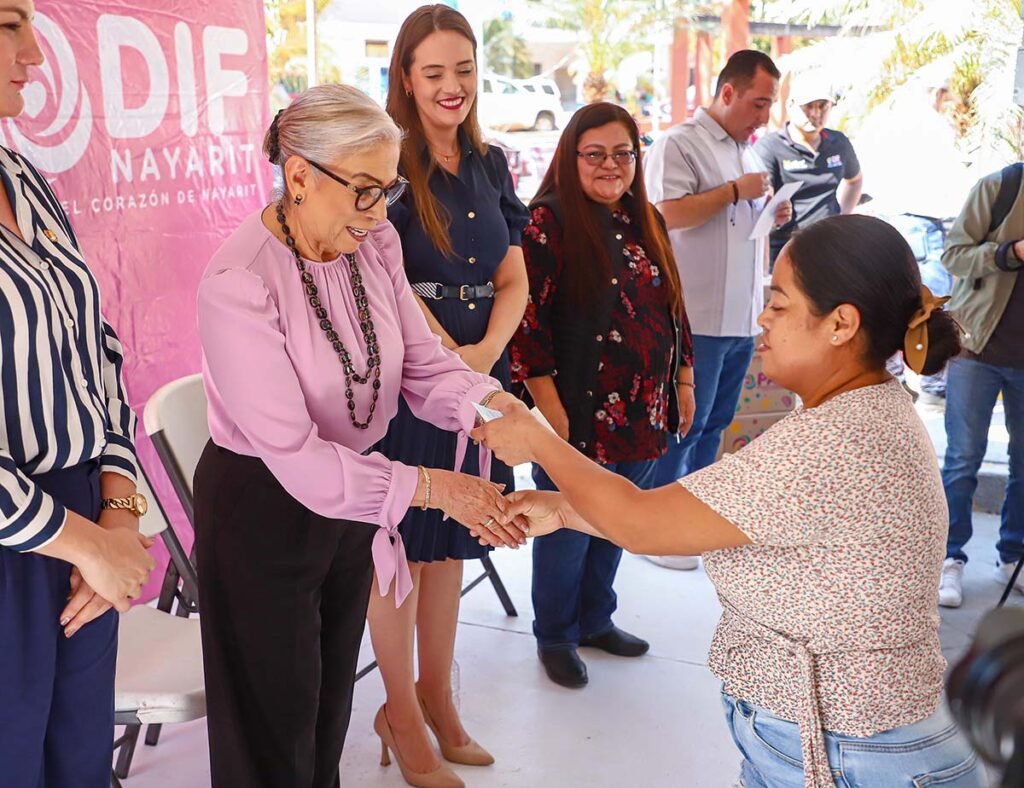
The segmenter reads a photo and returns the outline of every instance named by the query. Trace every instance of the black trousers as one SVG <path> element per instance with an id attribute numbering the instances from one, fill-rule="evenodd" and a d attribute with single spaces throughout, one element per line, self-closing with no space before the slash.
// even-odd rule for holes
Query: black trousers
<path id="1" fill-rule="evenodd" d="M 282 488 L 261 460 L 236 454 L 209 442 L 194 476 L 196 536 L 212 782 L 215 788 L 327 788 L 340 785 L 339 762 L 350 717 L 355 673 L 373 574 L 371 548 L 376 525 L 324 518 L 305 508 Z"/>

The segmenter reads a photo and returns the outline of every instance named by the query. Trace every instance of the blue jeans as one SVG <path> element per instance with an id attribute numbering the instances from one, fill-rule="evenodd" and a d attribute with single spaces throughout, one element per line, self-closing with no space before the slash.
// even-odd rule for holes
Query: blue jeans
<path id="1" fill-rule="evenodd" d="M 754 352 L 754 339 L 750 337 L 717 337 L 693 335 L 695 401 L 695 413 L 693 423 L 687 435 L 681 439 L 670 435 L 668 450 L 658 463 L 654 486 L 663 486 L 714 463 L 720 446 L 722 433 L 734 419 L 737 405 Z"/>
<path id="2" fill-rule="evenodd" d="M 1009 435 L 1009 475 L 1001 517 L 1000 538 L 996 546 L 1001 562 L 1014 563 L 1024 554 L 1024 416 L 1024 370 L 991 365 L 968 359 L 954 359 L 948 367 L 945 424 L 948 442 L 942 475 L 949 510 L 950 524 L 946 556 L 967 562 L 963 548 L 972 536 L 972 500 L 978 484 L 977 475 L 986 452 L 990 422 L 998 395 L 1002 393 L 1006 425 Z"/>
<path id="3" fill-rule="evenodd" d="M 581 638 L 603 634 L 614 627 L 611 618 L 617 607 L 617 595 L 612 588 L 623 549 L 607 540 L 568 529 L 563 529 L 535 539 L 533 545 L 532 597 L 535 615 L 533 627 L 539 651 L 571 650 L 578 646 Z M 628 479 L 643 489 L 651 488 L 657 460 L 606 464 L 607 469 Z M 533 477 L 538 490 L 558 490 L 541 466 L 533 465 Z"/>
<path id="4" fill-rule="evenodd" d="M 984 788 L 989 785 L 977 758 L 943 706 L 934 714 L 918 723 L 882 732 L 869 737 L 856 737 L 824 732 L 825 743 L 834 782 L 842 788 L 883 788 L 899 786 L 910 788 Z M 741 777 L 743 788 L 804 788 L 803 766 L 799 728 L 796 723 L 778 718 L 766 710 L 736 699 L 723 692 L 722 697 L 727 722 L 734 741 L 742 754 Z"/>

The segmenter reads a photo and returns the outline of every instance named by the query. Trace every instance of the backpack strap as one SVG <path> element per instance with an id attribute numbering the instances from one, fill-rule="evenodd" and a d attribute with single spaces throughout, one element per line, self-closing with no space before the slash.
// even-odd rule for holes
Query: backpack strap
<path id="1" fill-rule="evenodd" d="M 1024 163 L 1018 162 L 1002 168 L 1000 185 L 995 202 L 993 204 L 988 232 L 988 236 L 996 231 L 1012 210 L 1020 191 L 1024 169 Z"/>

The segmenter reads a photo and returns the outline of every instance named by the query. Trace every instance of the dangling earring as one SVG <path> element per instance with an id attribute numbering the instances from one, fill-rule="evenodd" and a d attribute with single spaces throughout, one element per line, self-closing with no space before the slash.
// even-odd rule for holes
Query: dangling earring
<path id="1" fill-rule="evenodd" d="M 303 196 L 301 195 L 296 195 L 294 198 L 294 204 L 297 206 L 301 205 L 301 204 L 303 200 Z"/>

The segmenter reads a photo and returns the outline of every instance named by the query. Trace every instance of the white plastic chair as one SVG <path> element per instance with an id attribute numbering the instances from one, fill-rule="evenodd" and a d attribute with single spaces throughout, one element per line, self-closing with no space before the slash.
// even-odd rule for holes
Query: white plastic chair
<path id="1" fill-rule="evenodd" d="M 207 421 L 207 403 L 200 373 L 169 382 L 152 395 L 144 407 L 143 423 L 189 522 L 194 527 L 192 488 L 193 473 L 209 437 Z M 167 611 L 175 610 L 177 616 L 187 618 L 198 611 L 198 594 L 194 552 L 190 555 L 185 554 L 175 535 L 173 545 L 167 544 L 172 557 L 163 582 L 157 609 Z M 121 749 L 115 775 L 123 780 L 127 775 L 140 731 L 139 724 L 130 724 L 119 743 Z M 158 742 L 162 724 L 155 720 L 146 720 L 147 728 L 145 743 L 154 747 Z M 148 514 L 143 520 L 144 525 L 153 518 Z M 161 508 L 160 514 L 166 525 L 167 519 Z"/>
<path id="2" fill-rule="evenodd" d="M 200 373 L 175 380 L 164 385 L 153 394 L 144 408 L 143 419 L 145 431 L 152 441 L 190 523 L 194 526 L 194 515 L 192 481 L 195 470 L 210 436 L 207 413 L 207 401 Z"/>
<path id="3" fill-rule="evenodd" d="M 173 578 L 173 593 L 162 593 L 157 608 L 139 604 L 121 616 L 115 679 L 115 724 L 127 726 L 125 732 L 113 745 L 119 760 L 110 779 L 115 788 L 128 774 L 137 741 L 143 725 L 150 726 L 147 743 L 155 745 L 161 724 L 186 722 L 204 717 L 206 713 L 205 687 L 199 621 L 188 617 L 195 605 L 196 583 L 195 571 L 167 519 L 162 506 L 152 491 L 144 472 L 140 472 L 137 488 L 150 502 L 149 512 L 140 521 L 141 530 L 146 535 L 162 539 L 172 558 L 163 587 L 169 586 L 168 578 Z M 171 613 L 174 601 L 178 601 L 178 614 Z"/>
<path id="4" fill-rule="evenodd" d="M 144 427 L 154 446 L 190 522 L 194 526 L 194 508 L 192 482 L 194 473 L 206 444 L 210 438 L 207 409 L 208 405 L 200 373 L 169 382 L 157 390 L 146 404 L 143 415 Z M 463 596 L 486 579 L 490 580 L 507 615 L 516 617 L 517 611 L 489 556 L 480 559 L 485 570 L 462 589 Z M 376 668 L 376 661 L 357 672 L 356 680 L 360 679 Z M 152 737 L 147 734 L 147 743 L 153 744 L 159 733 L 157 728 Z"/>

